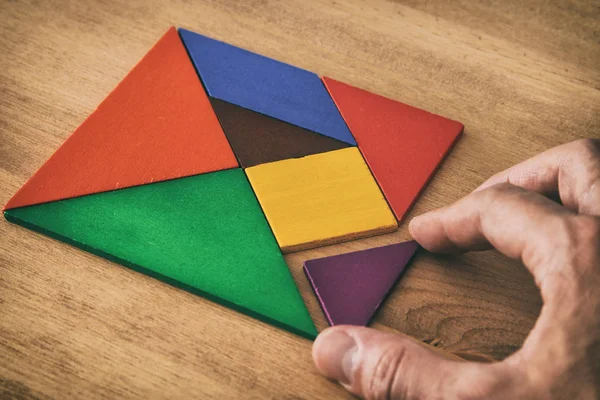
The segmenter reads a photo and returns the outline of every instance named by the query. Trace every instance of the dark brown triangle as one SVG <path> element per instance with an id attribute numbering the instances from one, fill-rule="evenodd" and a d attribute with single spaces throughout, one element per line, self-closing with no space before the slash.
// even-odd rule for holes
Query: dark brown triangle
<path id="1" fill-rule="evenodd" d="M 350 145 L 332 138 L 318 134 L 308 130 L 215 98 L 210 98 L 211 102 L 218 119 L 241 166 L 245 168 L 260 164 L 292 158 L 296 158 L 319 153 L 350 147 Z"/>

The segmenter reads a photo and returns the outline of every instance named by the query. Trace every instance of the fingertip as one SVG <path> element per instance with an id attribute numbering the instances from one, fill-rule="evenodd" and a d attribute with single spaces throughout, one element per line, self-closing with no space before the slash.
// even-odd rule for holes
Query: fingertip
<path id="1" fill-rule="evenodd" d="M 312 347 L 312 357 L 317 369 L 322 370 L 320 366 L 321 355 L 324 351 L 324 345 L 326 342 L 326 337 L 333 331 L 335 327 L 329 327 L 322 331 L 318 335 L 314 341 Z"/>
<path id="2" fill-rule="evenodd" d="M 320 373 L 327 377 L 338 381 L 344 384 L 350 383 L 352 370 L 352 363 L 357 349 L 355 340 L 347 333 L 345 327 L 332 327 L 325 330 L 319 335 L 313 344 L 312 351 L 312 356 L 316 367 Z"/>
<path id="3" fill-rule="evenodd" d="M 408 229 L 411 236 L 416 239 L 419 234 L 419 230 L 421 225 L 422 218 L 419 216 L 412 218 L 410 222 L 409 223 Z"/>
<path id="4" fill-rule="evenodd" d="M 435 217 L 433 211 L 432 211 L 413 218 L 409 223 L 409 232 L 413 239 L 419 243 L 424 248 L 429 251 L 436 251 L 440 246 L 440 242 L 443 241 L 443 228 Z"/>
<path id="5" fill-rule="evenodd" d="M 457 254 L 464 251 L 454 243 L 448 235 L 448 232 L 445 226 L 448 215 L 448 208 L 442 208 L 434 210 L 413 218 L 409 224 L 409 232 L 414 239 L 422 247 L 426 250 L 431 252 L 447 254 Z"/>
<path id="6" fill-rule="evenodd" d="M 434 214 L 434 210 L 426 213 L 422 214 L 411 219 L 408 227 L 410 235 L 421 245 L 426 242 L 426 240 L 429 234 L 427 233 L 431 230 L 432 222 L 435 222 L 432 217 Z"/>

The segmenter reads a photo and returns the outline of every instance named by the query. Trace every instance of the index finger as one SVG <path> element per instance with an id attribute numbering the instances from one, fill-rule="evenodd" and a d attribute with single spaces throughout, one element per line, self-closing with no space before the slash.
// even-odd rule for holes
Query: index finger
<path id="1" fill-rule="evenodd" d="M 447 252 L 483 249 L 493 247 L 509 257 L 521 260 L 535 277 L 537 283 L 541 288 L 545 277 L 555 265 L 559 265 L 560 261 L 555 257 L 568 256 L 569 252 L 562 252 L 555 251 L 571 244 L 576 214 L 537 193 L 505 183 L 496 185 L 473 193 L 451 205 L 422 215 L 413 219 L 409 227 L 412 236 L 426 249 L 436 252 Z"/>

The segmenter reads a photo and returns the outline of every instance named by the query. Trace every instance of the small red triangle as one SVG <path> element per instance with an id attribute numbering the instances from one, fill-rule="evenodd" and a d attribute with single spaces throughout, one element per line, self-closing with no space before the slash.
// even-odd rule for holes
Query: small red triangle
<path id="1" fill-rule="evenodd" d="M 402 219 L 447 153 L 463 131 L 464 126 L 460 123 L 396 101 L 386 98 L 329 78 L 323 77 L 323 81 L 356 140 L 359 147 L 398 220 Z"/>
<path id="2" fill-rule="evenodd" d="M 368 325 L 372 318 L 400 277 L 419 246 L 415 241 L 401 243 L 323 258 L 306 261 L 304 265 L 304 270 L 317 297 L 324 313 L 330 325 L 350 324 L 364 326 Z"/>
<path id="3" fill-rule="evenodd" d="M 5 209 L 15 208 L 58 200 L 237 167 L 236 159 L 221 128 L 199 79 L 175 28 L 171 28 L 113 91 L 6 205 Z"/>

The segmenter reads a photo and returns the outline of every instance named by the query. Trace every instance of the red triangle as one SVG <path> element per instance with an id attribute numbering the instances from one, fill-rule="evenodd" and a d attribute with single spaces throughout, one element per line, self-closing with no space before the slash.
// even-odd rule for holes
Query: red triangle
<path id="1" fill-rule="evenodd" d="M 418 248 L 418 244 L 414 241 L 401 243 L 318 259 L 306 261 L 304 265 L 304 270 L 316 295 L 330 325 L 347 324 L 365 326 L 371 321 L 374 315 L 398 280 Z"/>
<path id="2" fill-rule="evenodd" d="M 460 123 L 369 92 L 323 76 L 323 81 L 355 138 L 361 151 L 397 218 L 401 220 L 452 146 L 463 131 L 464 126 Z"/>
<path id="3" fill-rule="evenodd" d="M 6 205 L 5 209 L 15 208 L 117 189 L 237 167 L 236 159 L 212 109 L 205 92 L 175 28 L 171 28 L 113 91 Z"/>

